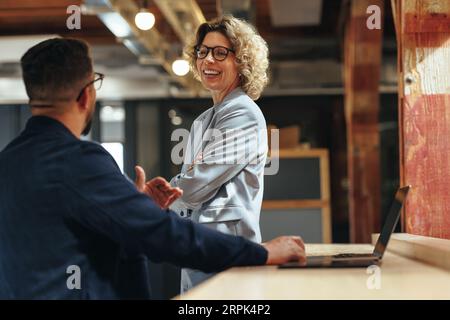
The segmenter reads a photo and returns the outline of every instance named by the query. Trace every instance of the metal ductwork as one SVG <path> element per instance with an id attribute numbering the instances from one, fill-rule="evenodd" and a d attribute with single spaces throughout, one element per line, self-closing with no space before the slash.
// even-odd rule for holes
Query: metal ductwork
<path id="1" fill-rule="evenodd" d="M 217 7 L 219 15 L 231 14 L 235 17 L 243 19 L 250 22 L 254 25 L 256 15 L 255 14 L 255 8 L 252 0 L 217 0 Z"/>
<path id="2" fill-rule="evenodd" d="M 186 0 L 182 1 L 176 0 L 154 0 L 154 2 L 159 8 L 181 41 L 185 43 L 195 32 L 199 25 L 206 21 L 204 16 L 200 8 L 195 0 Z"/>
<path id="3" fill-rule="evenodd" d="M 140 9 L 133 0 L 85 0 L 83 4 L 82 9 L 84 14 L 96 14 L 109 30 L 116 36 L 117 40 L 125 46 L 138 57 L 140 63 L 144 64 L 158 62 L 172 78 L 193 94 L 198 94 L 201 89 L 200 83 L 190 74 L 181 77 L 174 74 L 171 65 L 173 60 L 177 58 L 174 54 L 173 48 L 155 28 L 145 31 L 138 29 L 135 25 L 134 18 Z"/>
<path id="4" fill-rule="evenodd" d="M 320 25 L 322 13 L 322 0 L 304 1 L 280 0 L 270 0 L 270 8 L 272 25 L 276 27 L 299 26 L 315 26 Z"/>

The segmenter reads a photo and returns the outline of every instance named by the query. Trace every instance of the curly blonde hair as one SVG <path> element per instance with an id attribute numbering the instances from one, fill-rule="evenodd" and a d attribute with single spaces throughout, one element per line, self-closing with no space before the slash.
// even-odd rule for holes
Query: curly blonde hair
<path id="1" fill-rule="evenodd" d="M 189 62 L 190 68 L 197 80 L 201 80 L 196 67 L 196 47 L 201 45 L 207 33 L 212 32 L 219 32 L 228 38 L 231 43 L 235 53 L 238 71 L 241 80 L 240 85 L 243 90 L 251 99 L 256 100 L 259 98 L 263 90 L 268 83 L 268 68 L 269 64 L 267 43 L 258 33 L 252 25 L 244 21 L 229 15 L 228 15 L 206 22 L 200 25 L 194 37 L 188 43 L 184 49 L 184 54 Z"/>

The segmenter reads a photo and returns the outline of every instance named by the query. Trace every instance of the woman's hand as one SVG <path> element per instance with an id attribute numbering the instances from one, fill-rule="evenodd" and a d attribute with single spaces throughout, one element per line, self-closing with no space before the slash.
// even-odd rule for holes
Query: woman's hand
<path id="1" fill-rule="evenodd" d="M 139 192 L 144 193 L 157 203 L 159 207 L 163 209 L 167 209 L 175 200 L 182 196 L 183 192 L 180 188 L 173 188 L 165 179 L 161 177 L 157 177 L 151 180 L 146 182 L 146 175 L 144 169 L 139 166 L 135 167 L 136 176 L 135 185 Z"/>

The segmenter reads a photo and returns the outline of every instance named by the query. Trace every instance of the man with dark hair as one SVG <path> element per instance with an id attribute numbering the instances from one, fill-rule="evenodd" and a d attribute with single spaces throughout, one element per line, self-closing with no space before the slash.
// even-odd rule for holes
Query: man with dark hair
<path id="1" fill-rule="evenodd" d="M 87 131 L 94 112 L 96 96 L 96 86 L 102 83 L 103 75 L 94 73 L 88 47 L 82 41 L 66 39 L 52 39 L 43 42 L 30 49 L 21 59 L 24 80 L 33 116 L 28 122 L 25 130 L 0 153 L 0 299 L 100 299 L 151 298 L 148 274 L 148 259 L 211 272 L 217 272 L 233 266 L 275 264 L 296 260 L 305 261 L 304 245 L 299 237 L 280 237 L 260 245 L 241 238 L 223 234 L 183 219 L 165 208 L 181 194 L 180 190 L 171 188 L 164 179 L 155 179 L 146 183 L 141 172 L 136 186 L 129 182 L 121 173 L 111 156 L 98 144 L 80 140 L 80 136 Z M 150 196 L 156 197 L 162 209 L 147 195 L 153 190 Z"/>
<path id="2" fill-rule="evenodd" d="M 88 45 L 85 42 L 73 39 L 49 39 L 38 44 L 26 52 L 21 60 L 23 78 L 27 94 L 30 99 L 30 106 L 34 109 L 33 115 L 56 113 L 61 115 L 70 109 L 70 104 L 74 102 L 80 102 L 80 99 L 87 99 L 82 95 L 83 91 L 93 84 L 100 88 L 103 80 L 103 75 L 98 73 L 93 73 L 92 62 Z M 93 90 L 94 98 L 89 102 L 88 109 L 88 116 L 83 130 L 81 135 L 87 135 L 90 130 L 95 107 L 95 90 Z M 68 117 L 75 115 L 71 114 Z"/>
<path id="3" fill-rule="evenodd" d="M 92 62 L 87 44 L 81 41 L 70 39 L 50 39 L 40 43 L 25 53 L 21 60 L 23 71 L 23 77 L 27 93 L 32 102 L 45 101 L 71 101 L 76 94 L 76 90 L 81 87 L 86 79 L 90 77 L 93 72 L 92 67 Z"/>

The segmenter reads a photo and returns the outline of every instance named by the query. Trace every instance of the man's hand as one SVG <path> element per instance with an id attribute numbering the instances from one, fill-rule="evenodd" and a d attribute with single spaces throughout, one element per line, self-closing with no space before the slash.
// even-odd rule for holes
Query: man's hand
<path id="1" fill-rule="evenodd" d="M 292 261 L 297 261 L 303 264 L 306 263 L 306 259 L 305 248 L 303 241 L 301 237 L 295 236 L 281 236 L 269 241 L 262 244 L 268 252 L 268 258 L 266 262 L 267 265 L 276 265 L 286 263 Z"/>
<path id="2" fill-rule="evenodd" d="M 146 181 L 146 175 L 144 169 L 139 166 L 135 166 L 136 177 L 135 184 L 138 191 L 147 195 L 151 198 L 163 209 L 167 208 L 176 200 L 181 197 L 183 193 L 181 189 L 177 188 L 173 188 L 165 179 L 161 177 L 157 177 L 147 182 Z"/>

